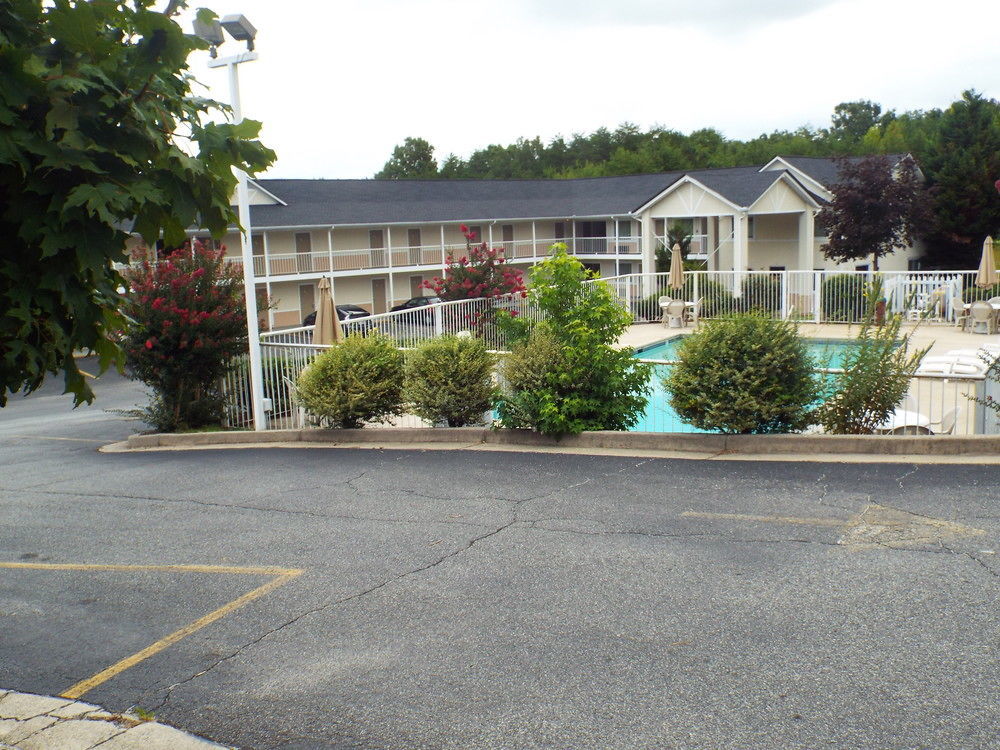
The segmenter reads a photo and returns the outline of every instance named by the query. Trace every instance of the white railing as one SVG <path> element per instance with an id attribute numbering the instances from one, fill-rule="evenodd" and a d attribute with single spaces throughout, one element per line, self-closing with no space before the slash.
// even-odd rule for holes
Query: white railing
<path id="1" fill-rule="evenodd" d="M 875 276 L 869 272 L 817 271 L 687 271 L 683 288 L 675 290 L 670 287 L 668 273 L 623 275 L 604 279 L 611 286 L 639 323 L 660 320 L 662 313 L 658 298 L 669 297 L 693 302 L 701 300 L 701 317 L 711 318 L 749 311 L 758 311 L 777 318 L 824 323 L 859 323 L 864 319 L 866 286 Z M 978 298 L 983 294 L 974 285 L 975 271 L 950 271 L 946 272 L 881 272 L 889 312 L 899 312 L 909 319 L 943 323 L 955 320 L 957 312 L 952 300 Z"/>
<path id="2" fill-rule="evenodd" d="M 448 254 L 452 255 L 457 259 L 468 252 L 465 243 L 403 247 L 323 250 L 307 252 L 275 253 L 253 256 L 254 274 L 259 277 L 350 271 L 376 270 L 410 267 L 445 267 Z M 618 238 L 606 237 L 598 238 L 544 238 L 503 241 L 494 240 L 491 247 L 503 248 L 505 258 L 512 260 L 531 260 L 544 258 L 550 253 L 552 245 L 558 242 L 566 244 L 570 253 L 578 255 L 629 255 L 638 256 L 641 252 L 639 239 L 631 237 Z M 239 254 L 225 257 L 226 263 L 242 269 L 242 258 Z"/>

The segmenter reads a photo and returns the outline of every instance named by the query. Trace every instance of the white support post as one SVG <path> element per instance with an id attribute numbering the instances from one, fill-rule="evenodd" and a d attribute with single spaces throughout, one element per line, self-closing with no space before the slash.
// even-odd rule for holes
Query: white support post
<path id="1" fill-rule="evenodd" d="M 576 233 L 575 220 L 571 218 L 570 220 L 571 230 L 571 240 L 572 254 L 575 255 L 577 254 L 576 239 Z"/>
<path id="2" fill-rule="evenodd" d="M 440 228 L 441 261 L 442 277 L 445 273 L 447 268 L 445 242 L 445 227 L 441 223 Z"/>
<path id="3" fill-rule="evenodd" d="M 267 232 L 261 233 L 262 239 L 263 256 L 262 259 L 264 268 L 263 269 L 265 278 L 270 277 L 269 250 L 269 241 Z M 254 257 L 254 273 L 256 277 L 256 262 Z M 251 242 L 251 253 L 252 251 L 252 234 L 250 238 Z"/>
<path id="4" fill-rule="evenodd" d="M 614 253 L 615 257 L 614 262 L 614 276 L 620 276 L 619 239 L 619 227 L 617 218 L 612 217 L 612 221 L 614 225 Z"/>
<path id="5" fill-rule="evenodd" d="M 749 267 L 748 254 L 748 226 L 747 215 L 744 210 L 733 214 L 734 232 L 734 244 L 733 259 L 734 281 L 733 295 L 738 298 L 742 296 L 742 282 Z"/>
<path id="6" fill-rule="evenodd" d="M 807 209 L 799 215 L 798 228 L 798 262 L 799 270 L 807 271 L 812 270 L 814 265 L 813 254 L 815 226 L 814 214 L 811 209 Z"/>
<path id="7" fill-rule="evenodd" d="M 389 297 L 388 308 L 392 308 L 396 304 L 394 292 L 393 257 L 391 234 L 391 227 L 386 226 L 386 254 L 388 273 L 388 287 Z"/>
<path id="8" fill-rule="evenodd" d="M 640 273 L 643 285 L 649 287 L 648 279 L 653 278 L 648 275 L 655 272 L 655 239 L 653 231 L 653 221 L 647 212 L 640 220 L 640 237 L 642 257 Z M 651 289 L 644 288 L 642 292 L 643 296 L 647 296 L 655 291 L 655 282 Z"/>
<path id="9" fill-rule="evenodd" d="M 488 232 L 488 245 L 492 250 L 493 244 L 493 221 L 487 226 Z"/>
<path id="10" fill-rule="evenodd" d="M 536 230 L 536 225 L 535 221 L 531 221 L 532 241 L 532 257 L 537 259 L 538 255 L 537 241 Z"/>
<path id="11" fill-rule="evenodd" d="M 331 274 L 334 270 L 333 241 L 333 226 L 327 229 L 328 247 L 328 259 L 329 263 L 328 267 Z"/>

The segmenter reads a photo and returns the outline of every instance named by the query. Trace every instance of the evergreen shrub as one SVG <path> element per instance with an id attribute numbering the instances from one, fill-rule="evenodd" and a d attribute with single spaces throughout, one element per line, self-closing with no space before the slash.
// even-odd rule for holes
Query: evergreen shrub
<path id="1" fill-rule="evenodd" d="M 385 422 L 403 413 L 403 398 L 404 356 L 391 339 L 374 331 L 366 337 L 354 334 L 322 353 L 299 376 L 295 390 L 299 403 L 325 427 L 336 428 L 358 428 L 369 422 Z"/>
<path id="2" fill-rule="evenodd" d="M 810 422 L 811 406 L 818 398 L 818 384 L 813 375 L 813 364 L 805 344 L 793 324 L 760 314 L 743 314 L 709 322 L 698 331 L 685 338 L 677 352 L 677 362 L 663 382 L 670 395 L 671 404 L 682 420 L 700 429 L 719 432 L 749 434 L 794 432 L 805 428 Z"/>
<path id="3" fill-rule="evenodd" d="M 446 422 L 449 427 L 459 427 L 482 422 L 483 414 L 493 406 L 496 394 L 493 378 L 494 357 L 488 352 L 482 340 L 470 337 L 443 336 L 425 341 L 406 357 L 404 395 L 414 414 L 433 423 Z"/>

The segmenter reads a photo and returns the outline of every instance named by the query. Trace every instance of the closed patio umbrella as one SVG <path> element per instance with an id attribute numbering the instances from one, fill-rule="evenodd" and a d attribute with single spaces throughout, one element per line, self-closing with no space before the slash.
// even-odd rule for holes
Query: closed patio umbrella
<path id="1" fill-rule="evenodd" d="M 982 288 L 989 288 L 997 284 L 999 280 L 997 272 L 993 249 L 993 242 L 992 237 L 987 237 L 984 242 L 983 247 L 983 252 L 975 281 L 976 286 Z"/>
<path id="2" fill-rule="evenodd" d="M 676 243 L 672 249 L 671 260 L 669 270 L 669 287 L 673 290 L 681 290 L 684 285 L 684 275 L 683 262 L 680 245 Z"/>
<path id="3" fill-rule="evenodd" d="M 337 315 L 332 293 L 330 280 L 325 277 L 320 279 L 318 287 L 319 291 L 319 296 L 316 313 L 315 328 L 313 334 L 313 343 L 320 345 L 330 345 L 342 341 L 343 335 L 339 319 Z"/>

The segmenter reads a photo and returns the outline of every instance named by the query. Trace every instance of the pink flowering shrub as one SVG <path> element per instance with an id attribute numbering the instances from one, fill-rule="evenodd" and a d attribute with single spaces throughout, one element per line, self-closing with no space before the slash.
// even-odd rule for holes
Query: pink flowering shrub
<path id="1" fill-rule="evenodd" d="M 494 298 L 514 293 L 526 295 L 521 270 L 509 266 L 502 247 L 490 248 L 486 242 L 474 243 L 476 236 L 465 225 L 461 225 L 461 230 L 466 240 L 466 254 L 456 258 L 450 253 L 447 258 L 448 267 L 444 278 L 436 277 L 432 280 L 423 282 L 423 287 L 433 290 L 436 295 L 447 301 L 477 298 Z"/>
<path id="2" fill-rule="evenodd" d="M 163 261 L 142 263 L 123 272 L 128 285 L 124 312 L 131 322 L 122 340 L 128 374 L 151 388 L 152 402 L 137 414 L 160 431 L 172 431 L 221 423 L 223 404 L 218 385 L 235 357 L 247 351 L 246 311 L 241 273 L 223 262 L 224 249 L 210 250 L 197 241 L 171 253 Z"/>

